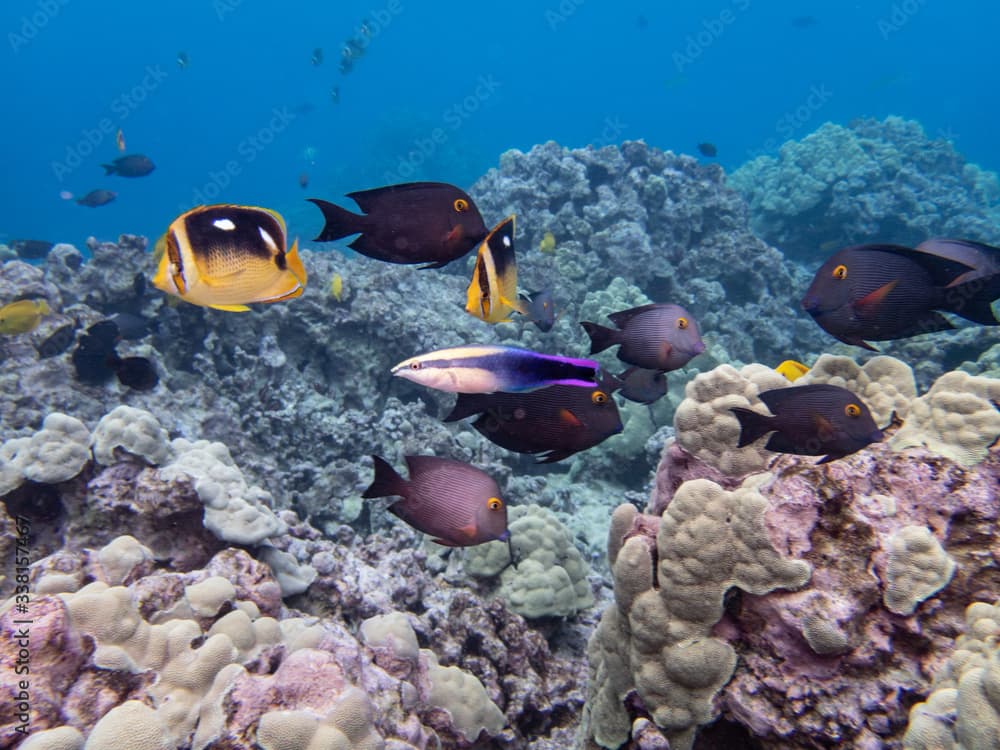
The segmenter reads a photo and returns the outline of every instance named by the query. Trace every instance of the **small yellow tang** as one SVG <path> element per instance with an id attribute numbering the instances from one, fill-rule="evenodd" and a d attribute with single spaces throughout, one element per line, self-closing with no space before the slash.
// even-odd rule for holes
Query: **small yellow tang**
<path id="1" fill-rule="evenodd" d="M 151 282 L 160 290 L 193 304 L 222 310 L 240 312 L 249 310 L 248 303 L 271 303 L 300 296 L 304 290 L 307 274 L 298 253 L 297 239 L 286 252 L 286 230 L 284 221 L 278 213 L 265 208 L 227 204 L 198 206 L 177 217 L 157 244 L 154 254 L 158 259 L 158 268 Z"/>
<path id="2" fill-rule="evenodd" d="M 774 369 L 789 380 L 793 382 L 807 373 L 810 368 L 799 362 L 792 360 L 785 360 Z"/>
<path id="3" fill-rule="evenodd" d="M 342 302 L 344 284 L 342 276 L 338 273 L 335 273 L 331 279 L 330 290 L 331 294 L 337 302 Z"/>
<path id="4" fill-rule="evenodd" d="M 555 252 L 556 242 L 554 235 L 550 232 L 546 230 L 539 244 L 539 251 L 543 253 L 551 253 Z"/>
<path id="5" fill-rule="evenodd" d="M 34 300 L 22 300 L 10 303 L 0 308 L 0 335 L 13 335 L 31 332 L 37 327 L 42 317 L 52 313 L 45 299 L 36 299 Z"/>
<path id="6" fill-rule="evenodd" d="M 507 322 L 512 312 L 527 313 L 527 307 L 517 296 L 517 269 L 514 251 L 515 216 L 511 215 L 496 226 L 479 246 L 472 279 L 467 290 L 466 312 L 488 323 Z"/>

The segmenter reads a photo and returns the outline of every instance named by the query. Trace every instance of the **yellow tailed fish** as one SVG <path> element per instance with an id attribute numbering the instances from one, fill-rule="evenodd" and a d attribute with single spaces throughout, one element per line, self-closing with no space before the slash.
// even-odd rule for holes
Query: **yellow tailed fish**
<path id="1" fill-rule="evenodd" d="M 42 317 L 52 312 L 45 299 L 27 299 L 10 303 L 0 308 L 0 335 L 13 335 L 31 332 L 37 327 Z"/>
<path id="2" fill-rule="evenodd" d="M 797 361 L 791 360 L 785 360 L 774 369 L 789 380 L 793 382 L 804 375 L 809 371 L 809 367 Z"/>
<path id="3" fill-rule="evenodd" d="M 479 246 L 472 279 L 467 291 L 466 312 L 489 323 L 506 322 L 512 312 L 527 313 L 527 305 L 517 297 L 517 270 L 514 249 L 515 215 L 511 215 L 498 224 L 487 236 Z"/>
<path id="4" fill-rule="evenodd" d="M 543 253 L 554 253 L 556 246 L 556 241 L 554 236 L 551 231 L 546 231 L 543 236 L 539 244 L 539 251 Z"/>
<path id="5" fill-rule="evenodd" d="M 192 304 L 228 311 L 241 312 L 249 310 L 248 303 L 269 303 L 299 297 L 303 292 L 308 277 L 298 252 L 297 239 L 286 252 L 286 230 L 284 221 L 278 213 L 265 208 L 227 204 L 199 206 L 182 214 L 171 223 L 165 235 L 158 242 L 153 255 L 160 260 L 152 282 L 157 288 Z"/>
<path id="6" fill-rule="evenodd" d="M 342 276 L 338 273 L 335 273 L 331 279 L 330 290 L 331 294 L 337 302 L 342 302 L 344 284 Z"/>

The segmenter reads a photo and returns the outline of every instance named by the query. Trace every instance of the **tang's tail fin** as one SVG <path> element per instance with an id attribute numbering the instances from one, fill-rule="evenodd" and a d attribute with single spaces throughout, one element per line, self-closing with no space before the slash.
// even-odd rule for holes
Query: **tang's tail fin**
<path id="1" fill-rule="evenodd" d="M 581 321 L 581 325 L 584 329 L 591 340 L 590 354 L 598 353 L 616 344 L 620 343 L 620 331 L 602 326 L 591 322 Z"/>
<path id="2" fill-rule="evenodd" d="M 774 417 L 741 407 L 733 407 L 729 409 L 739 421 L 741 431 L 737 447 L 742 448 L 775 429 L 773 423 Z"/>
<path id="3" fill-rule="evenodd" d="M 371 484 L 362 495 L 364 499 L 400 495 L 406 482 L 387 461 L 376 455 L 372 455 L 375 473 Z"/>
<path id="4" fill-rule="evenodd" d="M 945 289 L 945 306 L 940 308 L 974 322 L 988 326 L 1000 325 L 992 309 L 992 302 L 1000 298 L 1000 273 L 974 279 Z"/>
<path id="5" fill-rule="evenodd" d="M 117 167 L 113 164 L 100 164 L 105 170 L 105 176 L 113 175 L 117 173 Z"/>
<path id="6" fill-rule="evenodd" d="M 332 203 L 319 199 L 310 198 L 309 201 L 314 203 L 322 212 L 326 223 L 321 232 L 314 241 L 320 242 L 333 241 L 349 235 L 364 231 L 361 216 Z"/>

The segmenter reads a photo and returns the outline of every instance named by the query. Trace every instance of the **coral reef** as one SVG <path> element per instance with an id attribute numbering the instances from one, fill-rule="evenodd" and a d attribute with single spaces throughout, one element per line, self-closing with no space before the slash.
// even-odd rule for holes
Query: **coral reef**
<path id="1" fill-rule="evenodd" d="M 995 239 L 997 182 L 906 123 L 894 119 L 824 129 L 726 181 L 720 168 L 637 143 L 569 150 L 552 143 L 509 153 L 470 189 L 489 224 L 516 211 L 522 288 L 551 288 L 561 314 L 548 334 L 522 319 L 492 327 L 462 312 L 471 258 L 431 272 L 336 253 L 302 250 L 311 278 L 303 297 L 239 315 L 168 302 L 146 284 L 154 263 L 142 237 L 55 247 L 38 265 L 11 258 L 0 267 L 0 304 L 26 296 L 45 297 L 53 311 L 29 334 L 0 337 L 0 583 L 30 582 L 33 679 L 28 748 L 177 747 L 354 748 L 664 749 L 668 746 L 788 748 L 846 746 L 867 749 L 992 741 L 996 613 L 983 603 L 968 609 L 967 636 L 955 643 L 967 603 L 996 597 L 999 349 L 980 327 L 892 343 L 864 363 L 820 352 L 856 352 L 832 341 L 797 307 L 819 244 L 852 236 L 908 242 L 936 232 Z M 653 405 L 622 404 L 623 433 L 551 467 L 498 448 L 465 424 L 441 424 L 453 397 L 391 378 L 388 367 L 415 353 L 463 343 L 505 343 L 566 355 L 584 355 L 589 344 L 577 323 L 650 301 L 682 303 L 699 319 L 708 349 L 669 379 L 669 395 Z M 370 454 L 393 456 L 430 452 L 476 463 L 498 479 L 509 506 L 516 569 L 501 542 L 462 552 L 432 546 L 360 492 L 371 480 Z M 888 441 L 831 464 L 737 445 L 732 405 L 762 409 L 757 393 L 788 382 L 768 367 L 791 356 L 813 365 L 801 382 L 832 382 L 856 390 L 888 428 Z M 141 316 L 146 332 L 118 343 L 119 355 L 150 357 L 161 381 L 149 392 L 76 382 L 71 351 L 85 328 L 117 313 Z M 16 685 L 0 680 L 0 746 L 19 742 Z M 17 662 L 15 610 L 0 604 L 0 671 Z M 30 576 L 14 550 L 30 526 Z M 536 250 L 545 231 L 555 236 L 554 253 Z M 599 354 L 606 370 L 625 369 L 612 353 Z M 905 736 L 909 705 L 927 695 Z M 343 295 L 329 292 L 334 273 L 343 278 Z M 931 673 L 941 673 L 940 689 L 929 695 Z"/>
<path id="2" fill-rule="evenodd" d="M 512 610 L 528 619 L 569 616 L 593 605 L 594 599 L 587 575 L 589 571 L 568 530 L 553 513 L 538 505 L 530 504 L 510 508 L 508 516 L 508 524 L 511 535 L 510 549 L 506 542 L 489 542 L 466 550 L 462 568 L 470 575 L 486 579 L 499 579 L 499 584 L 494 593 L 504 599 Z M 512 565 L 511 550 L 517 564 Z"/>
<path id="3" fill-rule="evenodd" d="M 723 611 L 714 600 L 703 599 L 684 610 L 696 614 L 711 602 L 712 618 L 719 618 L 707 639 L 721 644 L 713 669 L 717 675 L 724 649 L 735 655 L 731 679 L 710 685 L 719 693 L 699 721 L 714 717 L 741 728 L 743 739 L 773 749 L 840 745 L 864 749 L 901 748 L 911 696 L 927 694 L 927 675 L 941 669 L 951 650 L 968 601 L 994 596 L 1000 582 L 993 558 L 1000 546 L 997 532 L 1000 449 L 994 448 L 982 463 L 968 467 L 916 447 L 897 453 L 883 443 L 830 464 L 812 466 L 795 456 L 782 456 L 771 463 L 769 472 L 750 476 L 731 496 L 757 497 L 766 533 L 764 552 L 813 569 L 807 583 L 795 590 L 729 597 Z M 652 534 L 659 532 L 656 548 L 662 554 L 667 519 L 680 512 L 673 507 L 716 470 L 674 445 L 666 446 L 649 508 L 665 508 L 661 518 L 620 507 L 612 524 L 608 553 L 615 559 L 615 604 L 606 611 L 591 648 L 603 643 L 608 622 L 622 629 L 622 613 L 653 580 L 646 568 L 652 549 Z M 675 717 L 690 709 L 687 699 L 675 693 L 668 712 L 657 695 L 650 701 L 635 662 L 599 649 L 590 658 L 601 700 L 588 703 L 590 729 L 599 746 L 638 748 L 640 730 L 648 735 L 650 718 L 669 734 L 676 731 Z M 659 597 L 698 560 L 707 559 L 694 580 L 707 581 L 728 556 L 712 557 L 709 547 L 684 555 L 684 565 L 672 564 L 660 582 Z M 673 619 L 659 609 L 656 629 L 643 631 L 641 642 L 654 644 L 671 633 Z M 624 577 L 620 567 L 633 557 L 642 563 Z M 995 624 L 976 628 L 976 638 L 992 633 Z M 720 523 L 701 529 L 701 534 L 718 535 Z M 948 726 L 947 711 L 942 712 L 937 726 Z"/>
<path id="4" fill-rule="evenodd" d="M 551 750 L 568 745 L 582 702 L 583 653 L 554 654 L 543 637 L 497 600 L 482 600 L 471 590 L 437 580 L 411 529 L 362 539 L 346 526 L 330 540 L 288 510 L 271 516 L 284 532 L 256 551 L 261 559 L 276 554 L 312 572 L 311 584 L 298 589 L 297 610 L 283 603 L 282 570 L 259 561 L 215 531 L 206 497 L 247 494 L 247 486 L 220 444 L 177 439 L 162 460 L 187 456 L 195 445 L 209 452 L 205 470 L 167 471 L 126 450 L 110 451 L 115 461 L 105 466 L 89 460 L 76 475 L 45 484 L 30 480 L 2 495 L 5 510 L 33 529 L 30 596 L 32 681 L 30 707 L 31 747 L 93 747 L 307 747 L 408 748 L 471 747 L 491 736 L 506 746 Z M 18 656 L 16 612 L 12 598 L 0 606 L 0 668 L 11 672 Z M 0 714 L 0 745 L 17 741 L 16 682 L 4 682 Z M 145 449 L 160 427 L 150 414 L 133 409 L 124 416 L 142 430 L 112 429 L 114 435 L 142 434 L 128 445 Z M 401 614 L 410 633 L 391 638 L 375 636 L 367 618 Z M 122 422 L 122 411 L 103 424 Z M 62 451 L 49 453 L 62 466 Z M 359 625 L 367 646 L 354 634 Z M 418 639 L 427 647 L 411 652 Z"/>
<path id="5" fill-rule="evenodd" d="M 827 122 L 801 140 L 784 143 L 777 157 L 760 156 L 731 173 L 727 183 L 741 193 L 749 204 L 753 231 L 791 258 L 819 263 L 823 247 L 840 247 L 878 241 L 913 246 L 932 236 L 967 237 L 994 244 L 1000 239 L 1000 185 L 996 174 L 967 163 L 948 140 L 928 138 L 918 122 L 891 116 L 882 121 L 870 119 L 855 120 L 847 127 Z"/>
<path id="6" fill-rule="evenodd" d="M 1000 745 L 1000 703 L 996 690 L 1000 669 L 997 637 L 1000 632 L 1000 606 L 976 601 L 965 610 L 964 632 L 956 639 L 954 652 L 936 675 L 932 691 L 925 701 L 914 704 L 909 715 L 909 723 L 903 739 L 903 750 L 932 750 L 936 748 L 950 748 L 956 750 L 984 750 Z"/>

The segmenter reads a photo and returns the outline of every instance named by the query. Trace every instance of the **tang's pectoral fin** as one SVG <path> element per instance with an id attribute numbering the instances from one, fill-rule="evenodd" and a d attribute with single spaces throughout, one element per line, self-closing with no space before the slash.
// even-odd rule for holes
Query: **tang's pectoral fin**
<path id="1" fill-rule="evenodd" d="M 876 315 L 882 303 L 898 284 L 898 280 L 894 280 L 885 284 L 857 300 L 853 304 L 854 311 L 859 317 L 866 318 L 870 318 Z"/>

